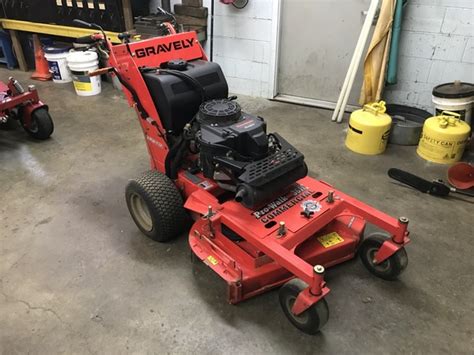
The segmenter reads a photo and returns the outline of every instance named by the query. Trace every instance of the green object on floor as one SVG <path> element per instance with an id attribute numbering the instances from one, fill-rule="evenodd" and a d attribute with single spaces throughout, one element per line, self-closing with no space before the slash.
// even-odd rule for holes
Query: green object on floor
<path id="1" fill-rule="evenodd" d="M 397 83 L 398 68 L 399 46 L 401 32 L 401 28 L 403 17 L 403 8 L 408 2 L 408 0 L 398 0 L 396 5 L 393 24 L 392 31 L 392 37 L 390 47 L 389 61 L 387 73 L 386 84 L 388 85 L 392 85 Z"/>

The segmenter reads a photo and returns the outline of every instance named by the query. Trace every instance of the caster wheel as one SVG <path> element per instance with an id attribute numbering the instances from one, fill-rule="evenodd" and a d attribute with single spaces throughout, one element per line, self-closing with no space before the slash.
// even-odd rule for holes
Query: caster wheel
<path id="1" fill-rule="evenodd" d="M 383 233 L 373 233 L 366 238 L 362 243 L 359 250 L 359 254 L 363 264 L 368 270 L 376 276 L 386 280 L 394 280 L 406 269 L 408 262 L 407 254 L 404 248 L 402 248 L 389 258 L 383 262 L 379 264 L 374 263 L 374 259 L 375 255 L 385 241 L 391 238 Z"/>
<path id="2" fill-rule="evenodd" d="M 29 127 L 24 126 L 25 131 L 32 137 L 39 140 L 45 140 L 50 137 L 54 130 L 54 125 L 51 117 L 48 112 L 46 108 L 38 108 L 32 113 L 31 118 L 31 123 Z"/>
<path id="3" fill-rule="evenodd" d="M 319 332 L 322 327 L 326 324 L 329 318 L 329 310 L 327 302 L 324 298 L 299 315 L 294 315 L 291 310 L 299 293 L 309 286 L 300 279 L 295 278 L 282 286 L 279 292 L 279 296 L 280 304 L 286 316 L 295 327 L 307 334 L 313 335 Z"/>
<path id="4" fill-rule="evenodd" d="M 157 171 L 148 171 L 140 178 L 129 182 L 126 188 L 126 200 L 129 211 L 137 227 L 146 235 L 152 239 L 159 242 L 165 242 L 177 236 L 183 232 L 187 224 L 187 218 L 185 210 L 183 206 L 183 201 L 180 193 L 172 181 L 165 175 Z"/>

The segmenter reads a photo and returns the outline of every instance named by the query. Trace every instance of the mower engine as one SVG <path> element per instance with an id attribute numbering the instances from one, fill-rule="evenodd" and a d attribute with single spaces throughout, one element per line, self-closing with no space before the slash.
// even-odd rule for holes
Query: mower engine
<path id="1" fill-rule="evenodd" d="M 196 141 L 199 148 L 200 166 L 205 177 L 214 179 L 222 188 L 236 193 L 235 199 L 247 207 L 251 208 L 261 204 L 273 196 L 280 190 L 292 184 L 307 175 L 307 168 L 302 154 L 276 133 L 272 134 L 267 134 L 266 124 L 263 118 L 255 116 L 242 112 L 238 103 L 228 99 L 220 99 L 207 101 L 201 105 L 197 116 L 198 130 L 196 134 Z"/>
<path id="2" fill-rule="evenodd" d="M 195 147 L 194 152 L 199 152 L 198 167 L 203 172 L 204 176 L 215 181 L 224 190 L 235 192 L 235 199 L 250 208 L 256 207 L 276 195 L 279 191 L 306 176 L 307 170 L 303 155 L 277 134 L 267 134 L 266 124 L 263 118 L 244 113 L 237 102 L 228 98 L 228 86 L 219 64 L 198 60 L 188 62 L 180 59 L 170 61 L 159 68 L 141 68 L 142 74 L 160 114 L 161 121 L 168 134 L 168 141 L 171 147 L 167 160 L 167 175 L 173 179 L 177 179 L 177 171 L 182 165 L 188 147 Z"/>

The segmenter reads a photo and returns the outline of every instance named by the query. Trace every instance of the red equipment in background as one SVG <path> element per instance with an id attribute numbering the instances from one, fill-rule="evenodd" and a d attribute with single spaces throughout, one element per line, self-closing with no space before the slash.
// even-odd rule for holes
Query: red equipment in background
<path id="1" fill-rule="evenodd" d="M 42 140 L 49 138 L 53 132 L 54 128 L 53 122 L 49 114 L 47 105 L 40 101 L 35 85 L 28 86 L 27 92 L 18 81 L 11 76 L 7 84 L 0 81 L 0 123 L 4 124 L 12 120 L 19 120 L 22 126 L 28 134 L 34 138 Z"/>
<path id="2" fill-rule="evenodd" d="M 228 5 L 232 5 L 238 9 L 242 9 L 248 5 L 249 0 L 220 0 L 221 3 Z"/>
<path id="3" fill-rule="evenodd" d="M 150 68 L 155 68 L 157 75 L 167 75 L 160 68 L 175 59 L 184 60 L 191 64 L 207 60 L 194 32 L 188 32 L 113 46 L 109 43 L 111 67 L 91 74 L 98 75 L 108 71 L 114 72 L 122 84 L 130 105 L 136 109 L 150 156 L 151 171 L 130 182 L 126 191 L 127 204 L 134 221 L 142 232 L 157 241 L 167 241 L 184 230 L 185 220 L 183 205 L 195 219 L 189 231 L 189 243 L 193 253 L 227 282 L 229 303 L 236 303 L 282 285 L 279 295 L 281 307 L 288 318 L 298 329 L 310 334 L 318 332 L 328 319 L 328 306 L 324 298 L 330 290 L 324 280 L 324 269 L 353 258 L 358 251 L 365 266 L 376 276 L 389 280 L 395 279 L 407 266 L 407 257 L 404 246 L 409 242 L 406 217 L 393 218 L 337 190 L 325 182 L 305 177 L 273 193 L 272 198 L 255 208 L 247 208 L 214 180 L 206 177 L 199 169 L 192 169 L 198 154 L 189 151 L 174 180 L 166 176 L 167 157 L 172 153 L 169 134 L 163 123 L 149 87 L 143 77 Z M 367 222 L 384 231 L 362 238 Z"/>

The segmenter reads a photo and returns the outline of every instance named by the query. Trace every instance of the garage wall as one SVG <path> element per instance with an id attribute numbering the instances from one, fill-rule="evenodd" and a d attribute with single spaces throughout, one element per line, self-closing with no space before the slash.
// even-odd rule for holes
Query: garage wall
<path id="1" fill-rule="evenodd" d="M 230 5 L 224 5 L 218 0 L 214 0 L 215 11 L 214 26 L 213 61 L 220 64 L 226 76 L 231 93 L 269 98 L 273 98 L 275 76 L 273 70 L 276 59 L 276 33 L 278 14 L 278 0 L 250 0 L 247 6 L 240 10 Z M 160 5 L 161 0 L 151 0 L 150 6 L 151 10 Z M 212 0 L 204 0 L 202 5 L 211 9 Z M 210 41 L 206 41 L 205 52 L 210 53 Z M 181 0 L 171 0 L 172 8 L 175 3 L 181 3 Z"/>
<path id="2" fill-rule="evenodd" d="M 405 12 L 400 52 L 399 83 L 386 89 L 387 100 L 431 110 L 431 92 L 433 87 L 441 83 L 458 80 L 474 82 L 474 0 L 410 0 Z M 278 27 L 278 0 L 251 0 L 247 8 L 240 10 L 221 4 L 215 0 L 215 27 L 214 60 L 222 65 L 232 92 L 269 98 L 273 96 L 275 77 L 274 70 L 277 50 L 275 40 Z"/>
<path id="3" fill-rule="evenodd" d="M 474 82 L 474 0 L 410 0 L 406 9 L 400 46 L 399 75 L 398 84 L 387 88 L 385 97 L 389 101 L 431 109 L 431 91 L 434 86 L 441 83 L 457 80 Z M 229 82 L 230 89 L 233 93 L 272 98 L 274 91 L 276 76 L 274 71 L 277 55 L 276 34 L 278 29 L 279 7 L 279 0 L 250 0 L 246 8 L 239 10 L 229 5 L 223 5 L 218 0 L 214 0 L 215 5 L 214 32 L 214 61 L 221 65 Z M 211 0 L 204 0 L 204 6 L 211 7 Z M 209 53 L 209 40 L 205 48 Z M 181 1 L 173 0 L 171 4 Z"/>
<path id="4" fill-rule="evenodd" d="M 410 0 L 406 9 L 400 46 L 399 79 L 397 85 L 386 89 L 386 97 L 388 101 L 411 105 L 430 110 L 432 109 L 431 96 L 432 88 L 441 83 L 459 80 L 474 82 L 474 0 Z"/>
<path id="5" fill-rule="evenodd" d="M 272 62 L 276 57 L 276 45 L 272 39 L 275 38 L 277 11 L 274 7 L 278 0 L 250 0 L 246 8 L 239 10 L 230 5 L 225 5 L 215 0 L 214 35 L 214 61 L 221 65 L 228 81 L 231 92 L 238 94 L 243 94 L 261 97 L 273 97 L 274 74 L 272 69 Z"/>

